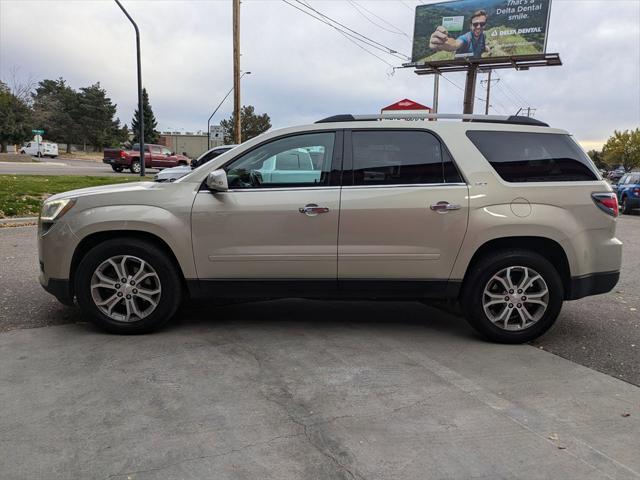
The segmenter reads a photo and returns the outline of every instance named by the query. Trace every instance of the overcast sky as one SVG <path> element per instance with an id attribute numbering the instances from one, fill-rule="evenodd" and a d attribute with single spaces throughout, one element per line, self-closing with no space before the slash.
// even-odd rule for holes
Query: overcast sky
<path id="1" fill-rule="evenodd" d="M 373 113 L 404 97 L 431 106 L 433 90 L 433 76 L 417 76 L 412 69 L 395 69 L 360 49 L 336 31 L 279 0 L 245 0 L 241 8 L 241 69 L 253 72 L 242 80 L 242 103 L 254 105 L 259 113 L 269 113 L 274 127 L 310 122 L 335 113 Z M 523 71 L 497 70 L 500 81 L 492 85 L 492 113 L 514 113 L 520 107 L 533 106 L 536 117 L 572 132 L 585 148 L 599 146 L 614 130 L 640 127 L 640 0 L 553 0 L 547 52 L 559 52 L 564 65 Z M 0 0 L 0 78 L 8 81 L 15 69 L 21 79 L 63 78 L 76 89 L 99 81 L 117 106 L 121 122 L 129 124 L 137 101 L 134 30 L 112 0 Z M 233 84 L 232 67 L 231 0 L 121 0 L 140 27 L 143 77 L 160 130 L 205 130 L 208 117 Z M 415 5 L 432 2 L 411 0 L 356 0 L 361 9 L 346 1 L 307 0 L 310 5 L 347 26 L 410 56 Z M 441 81 L 440 112 L 460 113 L 462 108 L 462 91 L 448 81 Z M 232 112 L 232 96 L 213 119 L 216 124 Z M 464 73 L 448 74 L 447 79 L 461 87 L 464 83 Z M 362 6 L 387 21 L 388 25 L 369 14 L 379 27 L 362 15 Z M 402 61 L 379 52 L 384 61 L 398 67 Z M 485 88 L 478 83 L 477 95 L 484 98 Z M 484 112 L 484 104 L 476 101 L 476 113 Z M 389 23 L 405 34 L 394 32 Z"/>

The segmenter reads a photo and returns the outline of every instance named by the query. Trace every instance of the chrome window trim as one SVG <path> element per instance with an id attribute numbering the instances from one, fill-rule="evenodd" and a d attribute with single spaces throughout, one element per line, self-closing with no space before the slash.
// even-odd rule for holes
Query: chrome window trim
<path id="1" fill-rule="evenodd" d="M 436 183 L 414 184 L 395 184 L 373 185 L 351 185 L 341 187 L 347 189 L 380 188 L 395 188 L 400 187 L 404 188 L 411 187 L 446 187 L 463 186 L 467 186 L 467 184 L 458 182 L 456 183 Z"/>
<path id="2" fill-rule="evenodd" d="M 235 192 L 262 192 L 285 191 L 298 191 L 302 190 L 307 191 L 319 190 L 346 189 L 394 188 L 425 187 L 454 187 L 467 186 L 467 183 L 432 183 L 428 184 L 400 184 L 378 185 L 364 185 L 334 186 L 304 187 L 272 188 L 258 188 L 232 189 L 222 192 L 215 192 L 215 194 L 221 194 Z M 208 190 L 199 190 L 197 194 L 205 193 L 210 195 L 212 192 Z"/>
<path id="3" fill-rule="evenodd" d="M 226 191 L 220 192 L 215 192 L 216 195 L 221 194 L 233 192 L 262 192 L 285 191 L 298 191 L 303 190 L 307 191 L 316 190 L 328 190 L 333 189 L 338 190 L 342 187 L 338 186 L 319 186 L 317 187 L 288 187 L 276 188 L 278 187 L 270 188 L 256 188 L 234 189 L 230 189 Z M 197 192 L 198 194 L 203 193 L 212 194 L 213 192 L 206 190 L 200 190 Z"/>

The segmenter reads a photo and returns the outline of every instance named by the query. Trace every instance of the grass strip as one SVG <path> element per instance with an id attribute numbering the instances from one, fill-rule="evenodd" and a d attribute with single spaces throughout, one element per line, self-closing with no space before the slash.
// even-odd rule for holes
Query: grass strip
<path id="1" fill-rule="evenodd" d="M 29 175 L 0 175 L 0 218 L 38 216 L 43 200 L 52 195 L 58 193 L 81 188 L 103 185 L 127 183 L 141 181 L 139 176 L 59 176 Z"/>

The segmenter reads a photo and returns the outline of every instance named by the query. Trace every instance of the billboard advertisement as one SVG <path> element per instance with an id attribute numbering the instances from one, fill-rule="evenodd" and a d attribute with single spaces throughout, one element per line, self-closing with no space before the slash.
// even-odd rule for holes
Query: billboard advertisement
<path id="1" fill-rule="evenodd" d="M 426 62 L 451 60 L 464 58 L 505 57 L 517 55 L 545 54 L 548 22 L 551 0 L 455 0 L 446 2 L 427 4 L 416 7 L 416 11 L 412 57 L 412 62 L 420 64 Z"/>

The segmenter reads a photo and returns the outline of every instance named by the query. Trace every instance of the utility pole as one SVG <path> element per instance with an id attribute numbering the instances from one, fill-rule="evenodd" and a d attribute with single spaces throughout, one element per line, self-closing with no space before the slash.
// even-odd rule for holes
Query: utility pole
<path id="1" fill-rule="evenodd" d="M 233 0 L 233 56 L 234 94 L 234 144 L 241 144 L 241 120 L 240 111 L 241 107 L 240 86 L 240 0 Z"/>
<path id="2" fill-rule="evenodd" d="M 491 79 L 492 70 L 489 70 L 488 74 L 487 85 L 486 101 L 485 110 L 485 115 L 489 115 L 489 110 L 490 102 L 489 104 L 490 99 L 490 95 Z"/>
<path id="3" fill-rule="evenodd" d="M 485 80 L 481 80 L 481 85 L 485 84 L 486 82 L 487 87 L 486 100 L 485 111 L 485 115 L 489 115 L 490 99 L 490 92 L 491 82 L 499 82 L 500 78 L 492 80 L 491 78 L 492 74 L 492 70 L 489 70 L 488 74 L 488 78 Z"/>
<path id="4" fill-rule="evenodd" d="M 433 96 L 432 113 L 438 113 L 438 109 L 439 89 L 439 78 L 440 74 L 436 73 L 434 76 L 434 87 Z"/>

